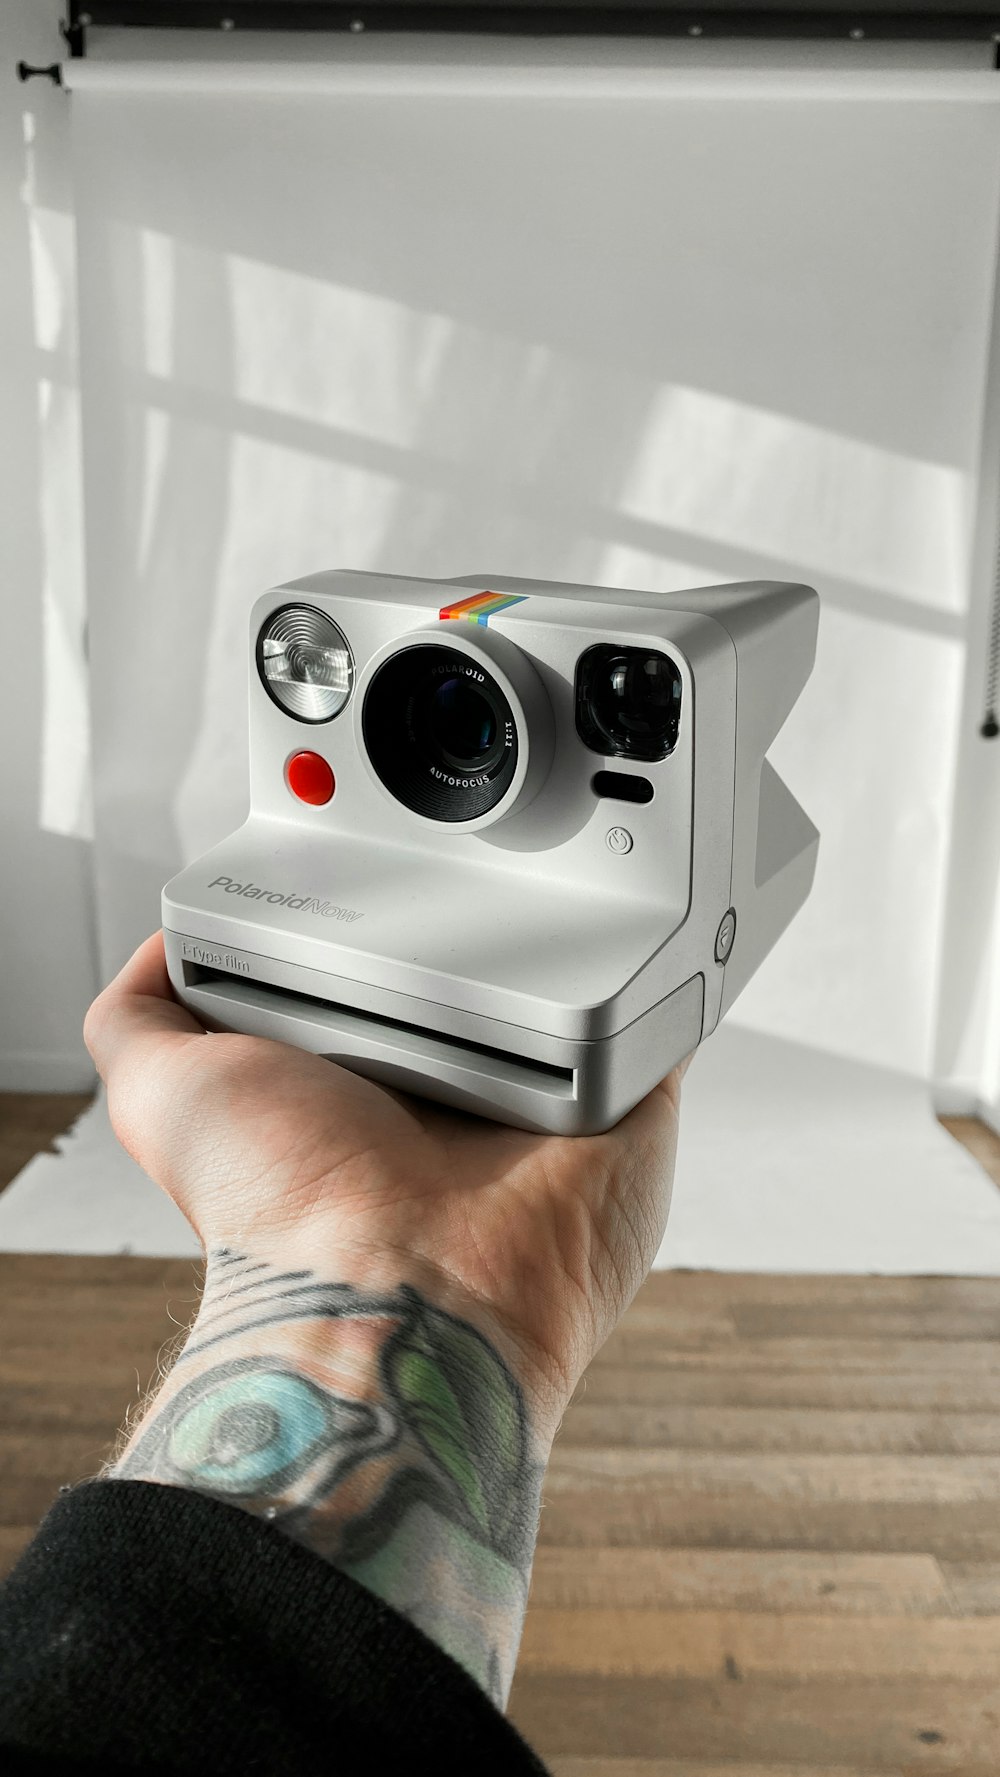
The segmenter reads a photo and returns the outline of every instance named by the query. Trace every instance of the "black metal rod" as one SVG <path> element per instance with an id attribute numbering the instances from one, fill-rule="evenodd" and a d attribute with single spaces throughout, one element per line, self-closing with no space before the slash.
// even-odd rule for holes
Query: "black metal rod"
<path id="1" fill-rule="evenodd" d="M 761 5 L 752 0 L 600 0 L 492 0 L 322 0 L 70 0 L 68 29 L 77 34 L 80 54 L 85 26 L 199 29 L 272 32 L 385 30 L 543 36 L 570 35 L 762 38 L 990 41 L 1000 36 L 1000 6 L 996 0 L 852 0 L 790 0 L 784 5 Z"/>

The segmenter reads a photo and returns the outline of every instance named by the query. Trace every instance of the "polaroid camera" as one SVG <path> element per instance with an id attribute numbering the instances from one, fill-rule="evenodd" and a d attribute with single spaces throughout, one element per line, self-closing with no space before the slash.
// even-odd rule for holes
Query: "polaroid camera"
<path id="1" fill-rule="evenodd" d="M 758 582 L 663 595 L 513 579 L 432 580 L 329 571 L 269 591 L 252 609 L 249 632 L 251 808 L 245 825 L 170 881 L 162 896 L 166 954 L 175 992 L 206 1027 L 275 1038 L 325 1056 L 371 1078 L 520 1128 L 573 1134 L 607 1130 L 711 1032 L 807 896 L 814 872 L 819 835 L 764 756 L 807 680 L 815 655 L 819 599 L 810 587 Z"/>

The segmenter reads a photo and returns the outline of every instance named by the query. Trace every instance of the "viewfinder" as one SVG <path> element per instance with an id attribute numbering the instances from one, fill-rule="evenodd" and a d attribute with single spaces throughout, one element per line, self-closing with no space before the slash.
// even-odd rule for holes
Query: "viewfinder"
<path id="1" fill-rule="evenodd" d="M 578 663 L 576 681 L 576 729 L 588 747 L 604 756 L 655 762 L 665 758 L 675 747 L 679 730 L 681 698 L 681 675 L 674 661 L 665 653 L 647 648 L 598 643 L 585 651 Z"/>

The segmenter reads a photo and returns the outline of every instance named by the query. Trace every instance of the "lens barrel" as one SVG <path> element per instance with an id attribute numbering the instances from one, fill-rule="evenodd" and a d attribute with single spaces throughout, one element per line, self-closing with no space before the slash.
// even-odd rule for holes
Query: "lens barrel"
<path id="1" fill-rule="evenodd" d="M 659 650 L 599 643 L 586 650 L 578 662 L 576 681 L 576 720 L 578 733 L 590 749 L 605 756 L 656 762 L 667 756 L 677 743 L 681 702 L 681 675 L 674 661 Z"/>
<path id="2" fill-rule="evenodd" d="M 386 789 L 400 802 L 425 818 L 447 823 L 475 820 L 497 807 L 509 790 L 517 768 L 519 742 L 514 712 L 505 693 L 483 662 L 456 649 L 430 643 L 403 648 L 378 667 L 367 688 L 362 709 L 362 733 L 369 760 Z"/>

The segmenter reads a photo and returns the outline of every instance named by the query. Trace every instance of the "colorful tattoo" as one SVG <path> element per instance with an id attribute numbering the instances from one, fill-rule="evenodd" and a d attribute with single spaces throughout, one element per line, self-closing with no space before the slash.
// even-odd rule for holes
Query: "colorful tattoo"
<path id="1" fill-rule="evenodd" d="M 435 1307 L 410 1285 L 371 1294 L 350 1284 L 323 1283 L 310 1271 L 286 1271 L 224 1248 L 210 1255 L 204 1298 L 191 1336 L 145 1423 L 110 1472 L 113 1476 L 154 1480 L 204 1491 L 260 1514 L 377 1593 L 451 1653 L 502 1707 L 509 1691 L 526 1602 L 544 1464 L 533 1454 L 523 1393 L 511 1370 L 487 1339 L 468 1323 Z"/>

